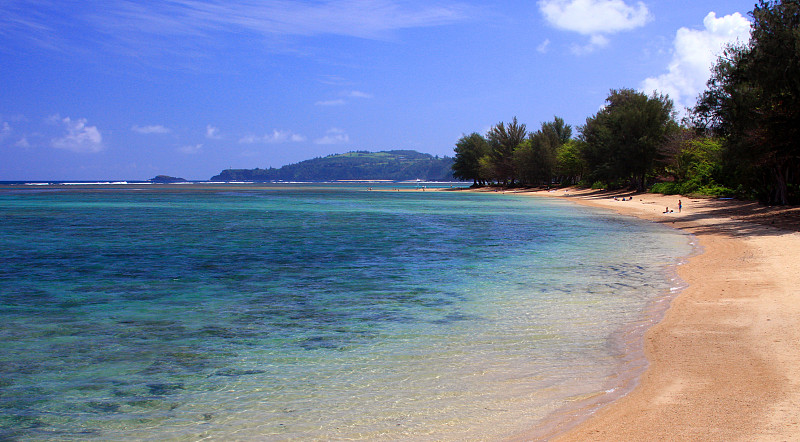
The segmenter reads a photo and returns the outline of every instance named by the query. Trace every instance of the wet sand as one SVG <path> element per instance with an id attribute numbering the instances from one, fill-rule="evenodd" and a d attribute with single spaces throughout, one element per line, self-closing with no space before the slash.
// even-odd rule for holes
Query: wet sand
<path id="1" fill-rule="evenodd" d="M 632 194 L 570 189 L 553 192 L 529 192 L 535 195 L 568 198 L 580 204 L 601 207 L 682 229 L 697 236 L 702 252 L 678 268 L 678 273 L 689 285 L 672 303 L 663 320 L 645 333 L 645 354 L 650 364 L 633 391 L 576 423 L 571 417 L 581 415 L 574 410 L 561 417 L 564 423 L 551 428 L 543 436 L 541 429 L 519 436 L 519 440 L 548 439 L 563 441 L 661 441 L 689 440 L 718 441 L 800 440 L 800 266 L 800 209 L 770 209 L 746 202 L 633 193 L 633 200 L 622 201 L 621 197 Z M 684 207 L 678 212 L 678 199 Z M 674 212 L 663 213 L 667 207 Z"/>

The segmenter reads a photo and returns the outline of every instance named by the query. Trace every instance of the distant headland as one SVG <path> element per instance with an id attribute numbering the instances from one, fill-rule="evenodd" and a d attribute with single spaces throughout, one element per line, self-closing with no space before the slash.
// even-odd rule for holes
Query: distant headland
<path id="1" fill-rule="evenodd" d="M 437 181 L 453 181 L 452 167 L 453 159 L 449 157 L 440 157 L 411 150 L 392 150 L 379 152 L 355 151 L 307 160 L 277 168 L 227 169 L 209 180 L 214 181 L 328 181 L 351 180 L 380 180 L 403 181 L 410 180 Z"/>

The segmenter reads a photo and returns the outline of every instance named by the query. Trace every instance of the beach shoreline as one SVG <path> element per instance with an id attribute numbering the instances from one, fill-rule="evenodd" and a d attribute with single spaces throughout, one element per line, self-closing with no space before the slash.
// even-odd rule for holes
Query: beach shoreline
<path id="1" fill-rule="evenodd" d="M 512 440 L 548 440 L 567 441 L 606 440 L 785 440 L 800 436 L 800 420 L 794 411 L 800 406 L 800 354 L 793 344 L 800 340 L 800 331 L 796 326 L 800 316 L 800 228 L 795 209 L 769 209 L 750 202 L 576 189 L 552 191 L 514 191 L 532 196 L 566 198 L 579 204 L 602 208 L 680 229 L 694 235 L 702 249 L 676 270 L 687 286 L 671 303 L 663 318 L 644 333 L 644 352 L 648 365 L 630 392 L 620 397 L 611 396 L 556 416 L 545 426 L 519 435 Z"/>

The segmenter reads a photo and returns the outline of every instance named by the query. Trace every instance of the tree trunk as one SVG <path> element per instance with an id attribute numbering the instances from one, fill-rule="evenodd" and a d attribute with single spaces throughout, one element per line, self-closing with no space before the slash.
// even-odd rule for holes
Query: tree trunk
<path id="1" fill-rule="evenodd" d="M 788 205 L 788 193 L 787 180 L 789 169 L 785 163 L 774 166 L 772 169 L 775 188 L 771 203 L 779 205 Z"/>

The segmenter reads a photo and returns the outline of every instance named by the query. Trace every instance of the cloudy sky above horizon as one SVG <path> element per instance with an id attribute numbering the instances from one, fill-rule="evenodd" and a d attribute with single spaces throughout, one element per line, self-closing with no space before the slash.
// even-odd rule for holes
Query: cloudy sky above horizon
<path id="1" fill-rule="evenodd" d="M 431 154 L 452 156 L 454 144 L 463 133 L 480 132 L 515 116 L 532 130 L 557 115 L 577 127 L 601 107 L 610 89 L 626 88 L 669 94 L 679 110 L 692 105 L 706 83 L 710 66 L 725 43 L 747 41 L 753 0 L 698 1 L 679 5 L 667 0 L 554 0 L 494 2 L 465 0 L 330 0 L 326 1 L 278 0 L 88 0 L 80 3 L 51 0 L 2 0 L 0 12 L 0 180 L 58 180 L 145 179 L 162 174 L 205 180 L 225 168 L 277 167 L 310 158 L 355 150 L 413 149 Z"/>

